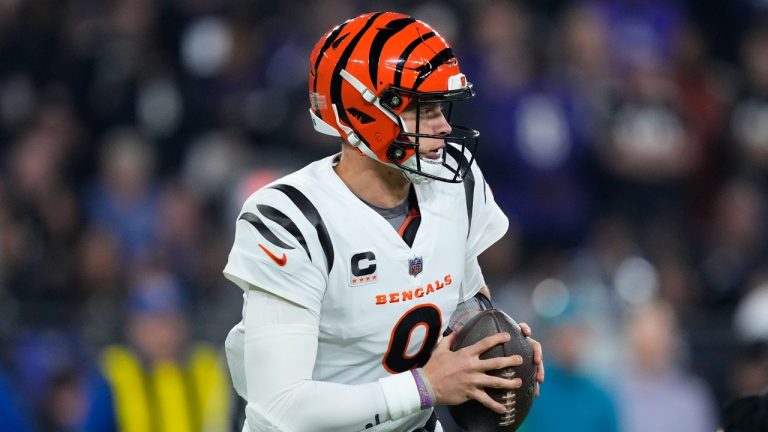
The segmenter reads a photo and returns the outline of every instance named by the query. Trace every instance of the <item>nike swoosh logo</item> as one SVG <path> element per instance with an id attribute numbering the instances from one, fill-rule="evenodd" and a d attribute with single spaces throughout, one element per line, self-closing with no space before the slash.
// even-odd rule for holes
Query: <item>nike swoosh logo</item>
<path id="1" fill-rule="evenodd" d="M 287 262 L 287 257 L 284 252 L 281 257 L 278 257 L 265 247 L 263 245 L 259 243 L 258 246 L 274 261 L 277 265 L 282 267 L 283 265 L 284 267 Z"/>

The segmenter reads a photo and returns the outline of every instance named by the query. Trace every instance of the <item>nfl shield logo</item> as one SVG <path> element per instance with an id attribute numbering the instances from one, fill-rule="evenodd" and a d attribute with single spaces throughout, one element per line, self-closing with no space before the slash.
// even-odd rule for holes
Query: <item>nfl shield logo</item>
<path id="1" fill-rule="evenodd" d="M 423 258 L 421 257 L 416 257 L 412 259 L 409 259 L 409 274 L 413 276 L 415 276 L 422 272 L 423 268 Z"/>

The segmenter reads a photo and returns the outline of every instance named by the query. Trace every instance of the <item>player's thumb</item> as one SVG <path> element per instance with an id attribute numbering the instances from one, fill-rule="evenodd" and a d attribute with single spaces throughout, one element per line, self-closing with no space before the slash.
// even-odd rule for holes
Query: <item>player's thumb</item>
<path id="1" fill-rule="evenodd" d="M 456 336 L 456 332 L 454 332 L 442 337 L 438 342 L 434 350 L 432 351 L 449 351 L 452 344 Z"/>

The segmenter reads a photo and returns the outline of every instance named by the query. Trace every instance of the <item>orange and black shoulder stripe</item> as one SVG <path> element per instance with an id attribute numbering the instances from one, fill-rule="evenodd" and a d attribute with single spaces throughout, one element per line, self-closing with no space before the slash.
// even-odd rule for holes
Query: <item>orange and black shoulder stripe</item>
<path id="1" fill-rule="evenodd" d="M 293 186 L 282 184 L 278 184 L 269 187 L 279 191 L 287 196 L 315 229 L 325 259 L 327 272 L 331 272 L 334 260 L 334 251 L 331 239 L 326 227 L 317 209 L 305 195 Z M 283 212 L 271 206 L 264 204 L 257 204 L 258 212 L 265 218 L 279 225 L 295 238 L 297 243 L 301 245 L 310 260 L 313 259 L 305 236 L 293 220 Z M 264 239 L 281 248 L 290 250 L 295 248 L 281 240 L 262 220 L 258 215 L 252 212 L 244 212 L 239 216 L 239 220 L 244 220 L 253 225 Z"/>
<path id="2" fill-rule="evenodd" d="M 285 184 L 278 184 L 269 187 L 279 191 L 286 195 L 301 212 L 315 229 L 319 242 L 324 254 L 328 275 L 332 269 L 334 261 L 334 250 L 331 238 L 319 212 L 309 199 L 303 193 L 293 186 Z"/>

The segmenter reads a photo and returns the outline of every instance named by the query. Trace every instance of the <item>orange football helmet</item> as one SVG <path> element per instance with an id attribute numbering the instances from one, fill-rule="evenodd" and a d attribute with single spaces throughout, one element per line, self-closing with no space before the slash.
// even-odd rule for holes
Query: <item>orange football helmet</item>
<path id="1" fill-rule="evenodd" d="M 442 104 L 449 124 L 453 102 L 474 97 L 472 86 L 461 72 L 452 48 L 435 30 L 425 23 L 403 14 L 388 12 L 362 14 L 331 29 L 317 42 L 310 56 L 309 96 L 311 105 L 310 112 L 315 129 L 322 133 L 340 137 L 369 157 L 402 170 L 411 181 L 421 182 L 433 179 L 457 183 L 463 180 L 472 163 L 479 136 L 476 130 L 452 124 L 452 132 L 447 135 L 428 135 L 419 132 L 419 116 L 422 104 Z M 447 146 L 437 161 L 419 157 L 419 138 L 444 139 Z M 416 131 L 408 131 L 401 115 L 408 107 L 416 110 Z"/>

